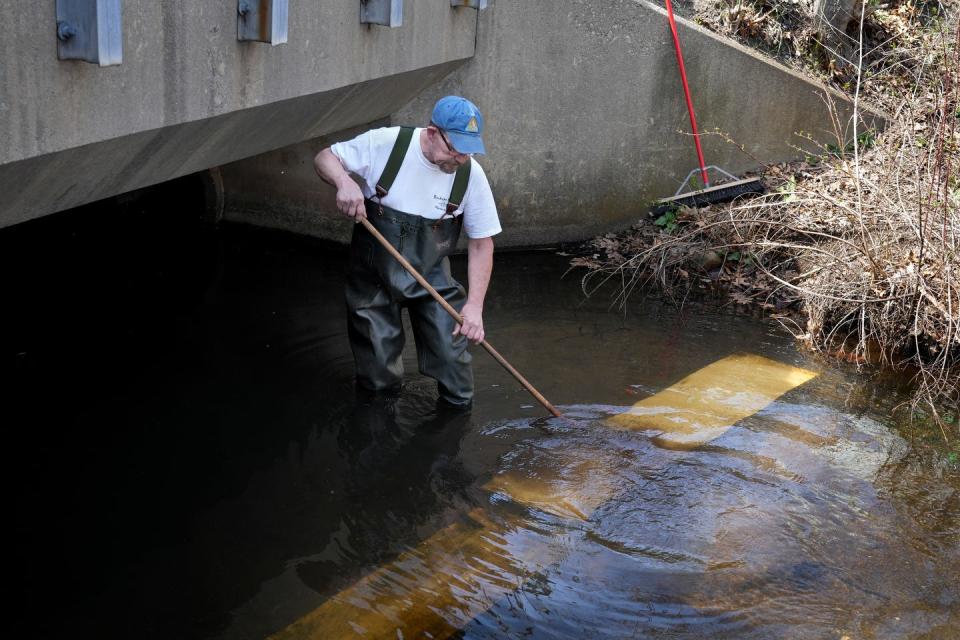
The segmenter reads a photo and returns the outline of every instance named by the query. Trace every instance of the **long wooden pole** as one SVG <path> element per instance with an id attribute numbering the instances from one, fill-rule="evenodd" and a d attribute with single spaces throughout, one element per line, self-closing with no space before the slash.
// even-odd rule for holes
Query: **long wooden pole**
<path id="1" fill-rule="evenodd" d="M 458 324 L 463 324 L 463 318 L 396 249 L 365 217 L 359 220 L 364 226 L 380 243 L 431 295 Z M 502 356 L 485 340 L 478 343 L 512 375 L 518 380 L 531 395 L 553 415 L 557 417 L 562 417 L 561 413 L 543 396 Z"/>

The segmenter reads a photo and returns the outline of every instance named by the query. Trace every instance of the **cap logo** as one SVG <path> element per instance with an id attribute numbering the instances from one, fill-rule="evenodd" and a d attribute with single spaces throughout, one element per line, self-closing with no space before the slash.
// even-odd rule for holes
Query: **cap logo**
<path id="1" fill-rule="evenodd" d="M 475 117 L 471 117 L 465 128 L 466 132 L 477 133 L 479 130 L 477 121 Z"/>

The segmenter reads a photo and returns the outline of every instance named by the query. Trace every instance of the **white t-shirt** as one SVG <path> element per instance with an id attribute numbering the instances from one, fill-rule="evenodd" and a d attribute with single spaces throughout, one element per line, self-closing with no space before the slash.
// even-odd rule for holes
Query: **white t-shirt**
<path id="1" fill-rule="evenodd" d="M 400 170 L 387 196 L 383 198 L 382 204 L 396 210 L 432 219 L 441 218 L 445 212 L 455 175 L 445 173 L 424 156 L 419 141 L 422 128 L 416 128 Z M 339 159 L 346 170 L 362 178 L 362 190 L 365 197 L 370 198 L 375 194 L 375 185 L 382 174 L 401 127 L 389 127 L 371 130 L 351 140 L 331 145 L 331 151 Z M 453 215 L 464 215 L 464 228 L 469 238 L 478 239 L 492 236 L 502 231 L 493 196 L 486 175 L 474 158 L 467 187 L 461 206 Z"/>

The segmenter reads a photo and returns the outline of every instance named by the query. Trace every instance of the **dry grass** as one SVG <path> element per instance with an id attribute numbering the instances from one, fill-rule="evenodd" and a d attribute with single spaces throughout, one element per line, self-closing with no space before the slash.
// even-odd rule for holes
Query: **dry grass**
<path id="1" fill-rule="evenodd" d="M 956 425 L 956 408 L 960 394 L 960 178 L 960 62 L 955 7 L 937 2 L 939 11 L 950 11 L 947 20 L 921 24 L 916 2 L 891 3 L 887 15 L 909 18 L 899 46 L 888 45 L 887 55 L 867 51 L 865 38 L 859 40 L 851 94 L 858 108 L 866 91 L 893 115 L 887 131 L 875 136 L 853 120 L 855 143 L 822 149 L 818 163 L 795 167 L 767 167 L 766 177 L 776 190 L 760 198 L 696 210 L 684 209 L 657 224 L 642 223 L 625 236 L 607 236 L 593 241 L 594 254 L 577 258 L 573 263 L 588 268 L 583 287 L 589 295 L 611 279 L 619 284 L 616 302 L 622 304 L 638 286 L 654 285 L 680 301 L 692 290 L 720 282 L 734 301 L 780 312 L 790 307 L 801 315 L 777 314 L 809 347 L 861 363 L 878 363 L 913 375 L 917 386 L 912 408 L 921 405 L 940 425 L 945 437 Z M 839 140 L 848 124 L 834 118 Z"/>

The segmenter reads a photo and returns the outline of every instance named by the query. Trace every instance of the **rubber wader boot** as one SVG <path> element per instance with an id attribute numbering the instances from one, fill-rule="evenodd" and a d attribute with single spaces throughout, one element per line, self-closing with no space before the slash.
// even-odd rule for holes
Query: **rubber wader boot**
<path id="1" fill-rule="evenodd" d="M 356 365 L 358 386 L 379 393 L 399 389 L 403 374 L 402 355 L 405 339 L 401 319 L 401 309 L 408 309 L 418 354 L 419 372 L 437 381 L 440 401 L 459 407 L 469 407 L 473 396 L 473 377 L 467 339 L 463 335 L 452 336 L 456 322 L 431 296 L 363 226 L 354 225 L 345 295 L 348 312 L 348 331 Z M 462 225 L 462 216 L 446 217 L 438 221 L 396 211 L 367 200 L 366 208 L 369 221 L 459 313 L 466 299 L 465 290 L 451 275 L 448 255 L 455 249 Z"/>

